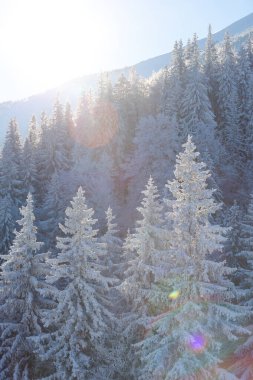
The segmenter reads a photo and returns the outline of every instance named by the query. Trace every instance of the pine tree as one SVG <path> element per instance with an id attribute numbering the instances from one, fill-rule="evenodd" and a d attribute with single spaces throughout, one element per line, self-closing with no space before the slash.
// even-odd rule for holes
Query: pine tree
<path id="1" fill-rule="evenodd" d="M 239 241 L 239 245 L 236 256 L 237 262 L 237 271 L 236 273 L 237 283 L 239 283 L 241 287 L 249 291 L 248 297 L 252 298 L 249 302 L 253 304 L 253 251 L 252 247 L 253 241 L 253 195 L 251 195 L 250 200 L 247 211 L 241 221 L 240 226 Z"/>
<path id="2" fill-rule="evenodd" d="M 102 236 L 101 241 L 105 243 L 107 248 L 106 262 L 107 270 L 108 271 L 115 271 L 117 266 L 121 261 L 121 247 L 122 243 L 121 239 L 117 236 L 119 231 L 118 231 L 116 222 L 114 224 L 115 217 L 112 212 L 112 210 L 110 206 L 109 206 L 105 213 L 106 215 L 106 231 L 104 235 Z"/>
<path id="3" fill-rule="evenodd" d="M 123 247 L 124 253 L 128 262 L 128 266 L 125 272 L 125 278 L 119 288 L 121 289 L 124 297 L 128 305 L 128 312 L 120 320 L 122 327 L 122 337 L 125 337 L 126 352 L 125 355 L 129 367 L 128 372 L 130 376 L 134 375 L 133 370 L 136 359 L 135 349 L 132 345 L 140 339 L 149 319 L 150 312 L 148 302 L 151 291 L 151 287 L 157 274 L 158 264 L 158 260 L 157 256 L 161 238 L 159 235 L 160 227 L 162 223 L 162 206 L 159 200 L 158 191 L 151 176 L 145 190 L 143 191 L 144 197 L 138 210 L 141 215 L 142 219 L 137 222 L 137 226 L 135 232 L 127 235 L 125 243 Z"/>
<path id="4" fill-rule="evenodd" d="M 76 128 L 75 130 L 76 142 L 74 156 L 75 154 L 75 161 L 78 161 L 86 152 L 85 147 L 89 146 L 91 138 L 90 136 L 92 128 L 93 123 L 92 116 L 93 100 L 91 96 L 89 96 L 85 93 L 83 93 L 79 100 L 76 114 L 75 123 Z"/>
<path id="5" fill-rule="evenodd" d="M 38 213 L 39 219 L 38 223 L 40 240 L 44 242 L 45 248 L 51 251 L 55 251 L 56 240 L 56 236 L 60 234 L 59 223 L 64 222 L 64 214 L 66 203 L 64 188 L 65 187 L 63 181 L 57 172 L 53 176 L 48 186 L 48 190 L 46 195 L 42 206 Z"/>
<path id="6" fill-rule="evenodd" d="M 159 242 L 159 227 L 162 223 L 162 207 L 159 200 L 158 190 L 154 183 L 152 177 L 150 177 L 146 188 L 143 192 L 144 198 L 141 203 L 143 205 L 136 210 L 142 215 L 142 219 L 138 221 L 138 225 L 134 234 L 132 234 L 130 242 L 130 250 L 135 251 L 135 256 L 129 263 L 130 266 L 126 272 L 126 278 L 122 285 L 125 293 L 132 302 L 132 310 L 138 314 L 145 317 L 147 312 L 147 306 L 146 302 L 151 286 L 155 279 L 156 263 L 156 251 L 158 250 Z"/>
<path id="7" fill-rule="evenodd" d="M 244 162 L 252 160 L 252 146 L 253 142 L 252 127 L 252 118 L 253 96 L 253 77 L 252 56 L 253 52 L 252 45 L 252 35 L 248 39 L 247 44 L 241 48 L 239 56 L 238 65 L 238 82 L 237 86 L 238 92 L 239 123 L 239 131 L 243 149 L 242 154 L 242 158 Z"/>
<path id="8" fill-rule="evenodd" d="M 218 73 L 218 104 L 217 115 L 216 115 L 218 127 L 217 131 L 220 138 L 221 143 L 226 147 L 228 154 L 227 160 L 235 162 L 235 167 L 239 175 L 242 170 L 242 161 L 244 154 L 242 141 L 239 129 L 239 109 L 238 104 L 237 81 L 237 74 L 236 58 L 232 46 L 230 37 L 227 33 L 225 36 L 220 55 L 220 69 Z"/>
<path id="9" fill-rule="evenodd" d="M 172 222 L 172 229 L 169 233 L 171 245 L 164 259 L 168 261 L 163 281 L 154 288 L 154 304 L 157 308 L 153 321 L 150 325 L 144 338 L 137 346 L 140 351 L 140 367 L 137 373 L 138 379 L 153 379 L 188 380 L 225 378 L 226 371 L 218 369 L 223 351 L 228 341 L 236 341 L 239 335 L 247 334 L 247 330 L 241 326 L 246 316 L 246 312 L 243 307 L 231 304 L 236 292 L 234 286 L 226 277 L 231 273 L 231 269 L 225 266 L 224 262 L 214 262 L 208 259 L 208 254 L 217 251 L 221 251 L 224 240 L 225 229 L 217 225 L 210 225 L 209 216 L 218 210 L 220 206 L 214 202 L 213 196 L 214 190 L 207 189 L 207 181 L 209 174 L 204 163 L 198 161 L 198 153 L 189 136 L 187 142 L 184 146 L 184 151 L 178 155 L 175 171 L 175 179 L 167 185 L 175 200 L 168 200 L 169 211 L 167 216 Z"/>
<path id="10" fill-rule="evenodd" d="M 20 231 L 15 233 L 15 238 L 8 255 L 2 256 L 5 261 L 2 266 L 0 300 L 0 312 L 1 316 L 0 331 L 0 379 L 5 380 L 28 380 L 34 378 L 34 372 L 35 358 L 29 338 L 34 335 L 41 333 L 40 307 L 45 306 L 42 301 L 39 292 L 44 286 L 40 279 L 45 276 L 46 266 L 43 262 L 45 254 L 38 254 L 42 244 L 36 241 L 36 228 L 34 224 L 33 203 L 31 193 L 27 198 L 27 205 L 20 210 L 22 219 L 17 222 L 21 227 Z"/>
<path id="11" fill-rule="evenodd" d="M 224 244 L 224 252 L 226 260 L 228 266 L 236 268 L 238 265 L 238 261 L 237 254 L 240 250 L 241 242 L 240 244 L 241 225 L 243 213 L 240 207 L 235 200 L 234 203 L 229 209 L 225 216 L 224 225 L 229 228 L 226 237 L 228 238 Z M 233 277 L 236 275 L 234 273 Z"/>
<path id="12" fill-rule="evenodd" d="M 208 158 L 208 152 L 211 158 L 215 159 L 217 155 L 215 136 L 216 123 L 208 96 L 208 92 L 204 76 L 201 70 L 198 45 L 196 35 L 192 42 L 191 56 L 190 54 L 186 75 L 186 82 L 180 106 L 181 109 L 180 114 L 180 124 L 181 140 L 184 142 L 188 134 L 191 134 L 196 142 L 197 148 Z"/>
<path id="13" fill-rule="evenodd" d="M 174 45 L 173 53 L 173 61 L 171 67 L 166 67 L 164 70 L 164 84 L 162 92 L 162 99 L 161 112 L 165 114 L 170 120 L 175 122 L 175 124 L 179 122 L 180 112 L 180 107 L 183 91 L 185 79 L 185 64 L 183 54 L 183 48 L 182 41 L 176 41 Z"/>
<path id="14" fill-rule="evenodd" d="M 21 206 L 24 200 L 25 195 L 24 188 L 24 182 L 22 178 L 22 147 L 21 140 L 19 132 L 18 125 L 15 119 L 11 119 L 7 132 L 5 142 L 3 147 L 2 156 L 2 174 L 0 179 L 1 187 L 1 195 L 11 194 L 10 195 L 14 203 L 17 207 Z"/>
<path id="15" fill-rule="evenodd" d="M 36 120 L 35 116 L 33 116 L 30 123 L 29 127 L 28 136 L 25 141 L 23 153 L 23 157 L 24 169 L 23 169 L 25 180 L 25 185 L 27 193 L 29 192 L 34 195 L 37 185 L 37 164 L 36 160 L 37 158 L 36 153 L 37 155 L 38 137 L 38 133 L 36 124 Z"/>
<path id="16" fill-rule="evenodd" d="M 51 158 L 51 152 L 52 148 L 51 143 L 51 130 L 48 118 L 44 111 L 41 115 L 40 124 L 40 128 L 41 132 L 39 141 L 37 149 L 36 161 L 37 165 L 37 181 L 36 192 L 35 190 L 38 205 L 41 206 L 44 200 L 47 191 L 47 187 L 52 175 Z"/>
<path id="17" fill-rule="evenodd" d="M 207 81 L 208 93 L 212 108 L 215 115 L 216 115 L 218 104 L 218 98 L 217 100 L 218 92 L 218 80 L 217 76 L 219 68 L 218 55 L 216 47 L 213 41 L 211 25 L 209 25 L 208 33 L 205 51 L 204 71 Z"/>
<path id="18" fill-rule="evenodd" d="M 126 171 L 125 176 L 128 181 L 128 191 L 126 199 L 126 207 L 124 211 L 124 220 L 121 224 L 131 225 L 135 216 L 134 211 L 141 199 L 141 192 L 147 182 L 150 175 L 153 177 L 158 187 L 159 191 L 163 189 L 167 178 L 172 178 L 176 154 L 178 150 L 178 133 L 176 125 L 169 120 L 164 114 L 159 114 L 154 117 L 143 118 L 138 125 L 135 140 L 134 138 L 135 148 L 135 152 L 126 166 Z"/>
<path id="19" fill-rule="evenodd" d="M 108 286 L 108 280 L 100 274 L 101 268 L 99 261 L 99 256 L 103 255 L 103 248 L 97 241 L 96 235 L 97 231 L 92 228 L 97 221 L 93 218 L 94 211 L 86 206 L 84 191 L 80 187 L 70 206 L 66 210 L 65 224 L 60 227 L 65 236 L 57 238 L 58 258 L 50 260 L 52 268 L 48 281 L 52 283 L 61 278 L 67 280 L 67 285 L 61 290 L 52 287 L 53 296 L 58 301 L 55 309 L 47 311 L 44 316 L 44 325 L 53 329 L 52 333 L 44 336 L 39 346 L 42 360 L 47 360 L 52 358 L 55 365 L 55 372 L 51 377 L 64 380 L 70 379 L 77 380 L 88 379 L 96 370 L 95 366 L 103 367 L 106 354 L 106 350 L 104 346 L 105 332 L 108 328 L 107 321 L 111 316 L 106 307 L 106 294 Z"/>
<path id="20" fill-rule="evenodd" d="M 98 97 L 99 101 L 104 101 L 108 102 L 112 100 L 112 84 L 108 72 L 104 72 L 100 74 L 100 76 L 98 86 Z"/>
<path id="21" fill-rule="evenodd" d="M 16 224 L 16 220 L 18 217 L 17 208 L 12 199 L 9 193 L 6 195 L 0 198 L 0 222 L 1 228 L 0 253 L 3 254 L 7 254 L 10 248 L 15 235 L 14 236 L 14 232 Z"/>
<path id="22" fill-rule="evenodd" d="M 240 288 L 244 290 L 243 298 L 243 302 L 250 306 L 252 310 L 253 302 L 253 252 L 252 248 L 253 234 L 253 196 L 251 196 L 247 211 L 243 218 L 241 219 L 238 230 L 239 230 L 239 235 L 235 258 L 236 258 L 237 270 L 234 277 L 235 282 Z M 249 338 L 237 347 L 232 365 L 230 369 L 240 379 L 247 380 L 251 380 L 253 375 L 252 355 L 253 353 L 253 339 L 252 334 Z M 249 322 L 251 326 L 248 327 L 252 333 L 252 328 L 251 319 Z"/>
<path id="23" fill-rule="evenodd" d="M 14 235 L 13 231 L 16 225 L 16 221 L 19 217 L 19 207 L 23 204 L 25 197 L 25 188 L 23 176 L 22 153 L 22 149 L 18 126 L 15 120 L 11 120 L 6 136 L 5 142 L 3 148 L 1 162 L 1 168 L 0 183 L 1 187 L 0 194 L 1 194 L 0 203 L 1 214 L 0 221 L 1 236 L 0 253 L 2 254 L 6 254 L 12 242 Z"/>
<path id="24" fill-rule="evenodd" d="M 51 158 L 52 172 L 70 169 L 72 159 L 71 144 L 70 129 L 69 131 L 71 120 L 71 109 L 66 105 L 65 116 L 63 106 L 57 99 L 54 105 L 51 120 L 51 133 L 52 145 Z"/>

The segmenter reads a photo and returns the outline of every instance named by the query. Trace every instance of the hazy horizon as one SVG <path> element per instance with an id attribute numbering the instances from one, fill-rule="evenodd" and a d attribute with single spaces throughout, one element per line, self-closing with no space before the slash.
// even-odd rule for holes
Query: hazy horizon
<path id="1" fill-rule="evenodd" d="M 139 62 L 171 51 L 175 40 L 181 38 L 185 42 L 195 31 L 201 39 L 206 36 L 209 22 L 215 33 L 252 12 L 253 8 L 251 0 L 235 1 L 224 0 L 221 5 L 217 0 L 212 2 L 196 0 L 190 1 L 180 0 L 176 3 L 170 0 L 148 1 L 140 0 L 136 3 L 132 0 L 127 2 L 112 0 L 105 2 L 101 0 L 90 1 L 86 0 L 63 1 L 55 0 L 52 4 L 49 0 L 41 1 L 25 0 L 21 2 L 17 0 L 5 1 L 0 1 L 0 47 L 2 54 L 0 69 L 1 83 L 0 102 L 25 98 L 55 87 L 77 77 L 133 65 Z"/>

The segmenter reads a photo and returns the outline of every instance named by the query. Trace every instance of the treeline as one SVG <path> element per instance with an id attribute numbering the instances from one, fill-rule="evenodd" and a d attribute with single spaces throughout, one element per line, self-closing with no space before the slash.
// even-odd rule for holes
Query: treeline
<path id="1" fill-rule="evenodd" d="M 32 116 L 27 138 L 23 144 L 15 120 L 10 122 L 0 160 L 0 250 L 2 262 L 0 304 L 0 379 L 152 379 L 198 380 L 207 379 L 253 379 L 251 334 L 253 207 L 251 195 L 253 187 L 252 168 L 253 52 L 252 35 L 237 53 L 228 34 L 219 46 L 214 45 L 210 29 L 205 51 L 200 53 L 196 36 L 184 47 L 181 41 L 175 43 L 172 64 L 144 81 L 133 69 L 128 78 L 122 75 L 114 84 L 105 73 L 101 77 L 96 94 L 83 94 L 74 115 L 69 104 L 63 105 L 57 99 L 50 116 L 43 113 L 39 122 Z M 118 228 L 114 221 L 112 208 L 117 216 Z M 204 160 L 210 173 L 205 170 Z"/>
<path id="2" fill-rule="evenodd" d="M 106 212 L 107 226 L 106 232 L 99 237 L 96 229 L 93 209 L 87 207 L 84 190 L 80 187 L 66 211 L 64 224 L 58 224 L 63 235 L 56 238 L 57 255 L 45 251 L 42 243 L 37 240 L 32 195 L 28 194 L 26 205 L 19 209 L 22 217 L 18 222 L 20 228 L 7 255 L 2 255 L 0 323 L 0 379 L 167 379 L 237 379 L 236 374 L 250 380 L 253 368 L 251 360 L 252 350 L 251 324 L 252 320 L 252 274 L 253 198 L 246 215 L 236 231 L 240 250 L 233 252 L 234 268 L 229 267 L 223 259 L 226 245 L 233 242 L 225 237 L 230 230 L 210 221 L 222 206 L 214 200 L 214 189 L 209 189 L 207 183 L 210 173 L 200 158 L 192 139 L 189 135 L 183 151 L 178 155 L 174 173 L 175 178 L 165 184 L 172 196 L 161 199 L 151 176 L 148 181 L 141 204 L 137 212 L 141 215 L 134 232 L 128 234 L 123 246 L 117 235 L 117 227 L 110 207 Z M 211 256 L 215 253 L 216 260 Z"/>

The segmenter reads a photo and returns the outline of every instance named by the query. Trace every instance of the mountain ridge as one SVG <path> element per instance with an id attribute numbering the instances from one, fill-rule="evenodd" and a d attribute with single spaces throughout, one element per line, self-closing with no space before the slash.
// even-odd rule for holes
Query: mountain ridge
<path id="1" fill-rule="evenodd" d="M 57 87 L 38 94 L 33 95 L 25 99 L 0 103 L 0 127 L 2 131 L 1 136 L 2 141 L 10 119 L 15 117 L 19 123 L 22 136 L 26 133 L 29 121 L 33 114 L 38 118 L 43 110 L 47 113 L 51 111 L 52 105 L 55 99 L 58 95 L 63 102 L 69 101 L 74 109 L 76 107 L 78 99 L 83 91 L 91 90 L 96 86 L 100 73 L 95 73 L 76 78 Z M 127 75 L 130 69 L 134 67 L 139 75 L 146 77 L 150 76 L 152 73 L 160 70 L 171 62 L 172 53 L 170 52 L 144 60 L 132 66 L 122 68 L 108 72 L 113 83 L 122 74 Z M 235 44 L 240 45 L 251 31 L 253 31 L 253 13 L 250 14 L 229 25 L 221 30 L 213 34 L 213 40 L 217 43 L 222 41 L 226 32 L 235 38 Z M 200 49 L 204 49 L 206 38 L 202 38 L 198 42 Z"/>

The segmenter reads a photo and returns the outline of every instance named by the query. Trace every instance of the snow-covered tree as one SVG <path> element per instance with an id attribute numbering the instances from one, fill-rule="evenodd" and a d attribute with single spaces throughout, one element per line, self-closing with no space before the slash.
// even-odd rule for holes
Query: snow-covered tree
<path id="1" fill-rule="evenodd" d="M 47 191 L 47 187 L 52 175 L 51 160 L 51 152 L 50 154 L 51 146 L 51 130 L 49 121 L 47 116 L 44 111 L 41 115 L 40 124 L 40 137 L 37 148 L 36 160 L 37 162 L 37 178 L 38 180 L 36 190 L 36 197 L 38 201 L 38 205 L 42 206 L 41 205 L 45 197 Z"/>
<path id="2" fill-rule="evenodd" d="M 201 70 L 198 43 L 195 35 L 192 44 L 192 49 L 187 68 L 186 74 L 186 82 L 180 105 L 180 129 L 181 141 L 184 141 L 189 133 L 194 137 L 197 147 L 206 158 L 207 160 L 208 154 L 214 160 L 217 156 L 217 143 L 215 140 L 215 134 L 216 124 L 210 101 L 208 97 L 208 90 L 204 76 Z"/>
<path id="3" fill-rule="evenodd" d="M 38 143 L 38 133 L 36 124 L 36 120 L 35 116 L 33 116 L 30 123 L 29 127 L 28 136 L 25 141 L 23 153 L 23 163 L 24 167 L 23 168 L 26 191 L 34 194 L 37 187 L 37 160 L 36 162 L 37 156 L 36 157 L 37 151 L 36 151 Z"/>
<path id="4" fill-rule="evenodd" d="M 15 119 L 12 119 L 9 124 L 2 152 L 1 176 L 0 180 L 1 188 L 1 195 L 11 194 L 10 195 L 14 203 L 17 207 L 21 206 L 25 198 L 24 183 L 22 176 L 22 147 L 21 140 L 19 132 L 18 125 Z"/>
<path id="5" fill-rule="evenodd" d="M 243 213 L 242 210 L 236 201 L 234 201 L 234 204 L 229 208 L 225 214 L 224 225 L 229 228 L 226 235 L 227 239 L 224 245 L 224 253 L 228 266 L 236 268 L 238 263 L 237 260 L 237 254 L 240 250 L 241 243 L 240 242 L 241 225 Z"/>
<path id="6" fill-rule="evenodd" d="M 29 193 L 27 199 L 27 205 L 20 210 L 22 219 L 17 222 L 21 227 L 20 232 L 15 232 L 15 238 L 8 255 L 2 256 L 5 261 L 2 267 L 1 278 L 0 301 L 0 313 L 1 317 L 0 330 L 0 380 L 28 380 L 34 378 L 35 357 L 29 339 L 33 335 L 41 333 L 40 307 L 44 306 L 38 291 L 44 287 L 41 279 L 45 276 L 46 266 L 44 262 L 44 254 L 38 254 L 42 244 L 36 241 L 36 228 L 34 224 L 33 204 L 32 197 Z"/>
<path id="7" fill-rule="evenodd" d="M 252 113 L 253 105 L 253 69 L 252 60 L 253 52 L 252 41 L 252 36 L 250 35 L 247 42 L 240 50 L 238 61 L 238 73 L 237 84 L 238 98 L 239 120 L 239 133 L 241 144 L 241 149 L 240 153 L 243 166 L 243 170 L 246 174 L 245 179 L 245 184 L 248 188 L 252 188 L 252 168 L 253 146 L 253 111 Z"/>
<path id="8" fill-rule="evenodd" d="M 87 379 L 93 376 L 97 369 L 95 367 L 103 367 L 107 349 L 104 347 L 106 331 L 108 327 L 107 322 L 111 316 L 106 307 L 106 294 L 109 280 L 101 275 L 101 267 L 99 261 L 99 256 L 103 255 L 104 248 L 98 242 L 96 236 L 97 232 L 93 227 L 96 221 L 93 217 L 94 211 L 87 207 L 83 190 L 80 188 L 71 202 L 71 206 L 66 209 L 66 215 L 65 224 L 59 226 L 65 236 L 57 238 L 58 257 L 50 260 L 52 269 L 47 281 L 53 283 L 61 278 L 66 280 L 67 284 L 63 289 L 52 288 L 52 294 L 57 303 L 56 309 L 46 311 L 43 319 L 45 327 L 52 329 L 52 333 L 42 336 L 39 346 L 40 355 L 43 360 L 53 359 L 55 367 L 55 372 L 51 377 L 64 380 L 71 379 Z"/>
<path id="9" fill-rule="evenodd" d="M 113 213 L 111 208 L 110 205 L 106 211 L 106 231 L 103 236 L 102 235 L 101 241 L 105 243 L 107 248 L 106 262 L 108 267 L 107 266 L 107 271 L 111 271 L 114 264 L 120 263 L 121 259 L 121 247 L 122 243 L 120 238 L 116 235 L 118 235 L 117 223 L 114 223 L 115 217 Z"/>
<path id="10" fill-rule="evenodd" d="M 242 159 L 244 155 L 244 151 L 239 128 L 239 109 L 238 104 L 237 81 L 238 71 L 237 73 L 236 58 L 231 41 L 230 36 L 226 33 L 223 43 L 219 57 L 220 57 L 220 69 L 218 72 L 218 107 L 216 117 L 218 126 L 217 130 L 221 142 L 227 149 L 229 156 L 227 159 L 233 161 L 238 172 L 240 173 L 242 169 Z"/>
<path id="11" fill-rule="evenodd" d="M 122 291 L 124 297 L 127 302 L 129 311 L 121 319 L 122 330 L 125 337 L 127 349 L 126 359 L 130 365 L 129 373 L 133 375 L 133 371 L 135 359 L 135 351 L 132 345 L 141 338 L 149 317 L 148 302 L 151 291 L 151 287 L 154 282 L 158 267 L 157 262 L 158 261 L 157 254 L 160 244 L 161 246 L 159 233 L 162 222 L 162 206 L 160 202 L 157 188 L 151 176 L 145 190 L 143 191 L 144 197 L 138 210 L 142 218 L 137 222 L 137 226 L 134 233 L 128 233 L 123 249 L 126 257 L 128 266 L 125 272 L 125 278 L 119 287 Z"/>
<path id="12" fill-rule="evenodd" d="M 14 232 L 16 224 L 16 219 L 18 218 L 18 214 L 17 212 L 18 210 L 11 197 L 10 194 L 6 194 L 6 195 L 0 198 L 0 220 L 1 230 L 0 234 L 1 238 L 0 243 L 0 253 L 3 254 L 7 254 L 9 250 L 13 240 L 14 236 Z"/>
<path id="13" fill-rule="evenodd" d="M 211 214 L 215 213 L 220 207 L 213 199 L 214 190 L 207 189 L 207 181 L 209 174 L 204 163 L 198 161 L 198 154 L 190 136 L 184 146 L 184 151 L 178 155 L 175 171 L 175 179 L 167 185 L 175 200 L 168 200 L 169 211 L 166 216 L 172 221 L 172 231 L 168 232 L 170 237 L 170 248 L 164 258 L 165 273 L 163 281 L 154 288 L 154 296 L 153 305 L 156 305 L 156 312 L 143 340 L 136 345 L 140 352 L 140 366 L 137 371 L 138 379 L 152 379 L 189 380 L 223 378 L 225 370 L 218 369 L 222 359 L 222 353 L 228 342 L 237 340 L 239 336 L 249 332 L 241 325 L 246 317 L 246 312 L 243 307 L 230 303 L 235 298 L 236 292 L 233 283 L 226 277 L 231 273 L 231 269 L 225 266 L 225 262 L 214 262 L 208 259 L 208 254 L 217 251 L 221 251 L 224 240 L 225 228 L 210 223 L 209 219 Z"/>
<path id="14" fill-rule="evenodd" d="M 58 173 L 56 172 L 53 176 L 48 186 L 48 190 L 41 208 L 38 214 L 39 219 L 38 224 L 40 240 L 44 242 L 46 249 L 49 249 L 51 251 L 55 251 L 56 240 L 56 236 L 59 235 L 60 230 L 58 225 L 64 221 L 64 213 L 66 206 L 66 198 L 64 190 L 66 186 Z"/>
<path id="15" fill-rule="evenodd" d="M 211 25 L 209 25 L 208 33 L 205 51 L 204 70 L 205 75 L 207 82 L 208 93 L 214 114 L 216 114 L 217 108 L 218 89 L 218 85 L 217 76 L 219 68 L 218 57 L 217 49 L 213 40 L 212 34 Z"/>
<path id="16" fill-rule="evenodd" d="M 135 257 L 129 261 L 129 267 L 125 274 L 126 278 L 121 286 L 132 305 L 132 310 L 142 316 L 146 317 L 147 299 L 150 292 L 151 286 L 155 279 L 156 263 L 157 258 L 156 255 L 159 245 L 159 228 L 162 223 L 162 206 L 159 200 L 158 190 L 154 183 L 152 177 L 150 177 L 145 190 L 143 191 L 144 197 L 141 203 L 143 205 L 137 208 L 138 212 L 142 215 L 142 219 L 138 221 L 135 233 L 131 235 L 130 246 L 130 250 L 135 251 Z"/>
<path id="17" fill-rule="evenodd" d="M 161 112 L 168 116 L 169 120 L 174 120 L 175 123 L 178 123 L 180 114 L 180 107 L 184 84 L 185 76 L 185 64 L 183 54 L 183 47 L 181 39 L 179 42 L 175 41 L 173 52 L 173 61 L 171 67 L 166 67 L 164 70 L 164 83 L 162 93 L 161 108 Z"/>
<path id="18" fill-rule="evenodd" d="M 107 102 L 112 100 L 112 85 L 110 77 L 108 72 L 102 72 L 100 75 L 99 81 L 98 84 L 98 97 L 99 101 L 107 101 Z"/>
<path id="19" fill-rule="evenodd" d="M 15 227 L 16 221 L 19 216 L 19 210 L 25 199 L 25 185 L 23 176 L 22 153 L 22 147 L 17 124 L 15 120 L 11 120 L 7 132 L 5 141 L 2 152 L 1 162 L 0 185 L 0 192 L 1 196 L 0 201 L 1 214 L 0 219 L 0 223 L 1 254 L 6 254 L 12 242 L 14 236 L 13 232 Z"/>
<path id="20" fill-rule="evenodd" d="M 75 136 L 76 142 L 74 150 L 74 159 L 76 163 L 86 152 L 85 147 L 89 146 L 90 136 L 93 124 L 92 115 L 93 100 L 91 96 L 89 96 L 85 93 L 83 93 L 80 98 L 78 104 L 75 121 Z"/>
<path id="21" fill-rule="evenodd" d="M 67 104 L 64 115 L 64 109 L 62 104 L 57 100 L 54 105 L 51 120 L 51 140 L 52 144 L 51 149 L 51 163 L 53 172 L 57 171 L 66 170 L 70 169 L 71 165 L 72 158 L 72 154 L 71 150 L 72 146 L 71 141 L 71 125 L 72 119 L 70 106 Z"/>
<path id="22" fill-rule="evenodd" d="M 253 196 L 251 196 L 247 211 L 240 223 L 239 236 L 239 242 L 236 253 L 237 269 L 235 276 L 235 281 L 244 291 L 244 297 L 243 302 L 251 306 L 252 309 L 253 301 L 253 232 Z M 253 348 L 253 339 L 252 335 L 244 342 L 237 347 L 233 363 L 231 369 L 238 377 L 239 379 L 250 380 L 253 375 L 253 366 L 252 362 Z M 252 318 L 251 318 L 249 329 L 252 333 Z"/>
<path id="23" fill-rule="evenodd" d="M 236 276 L 237 280 L 242 288 L 247 289 L 250 293 L 251 299 L 250 301 L 253 305 L 253 195 L 251 195 L 249 205 L 246 213 L 242 219 L 240 224 L 239 245 L 236 256 L 237 264 L 237 269 Z"/>
<path id="24" fill-rule="evenodd" d="M 150 174 L 154 179 L 160 192 L 164 187 L 167 178 L 172 178 L 173 172 L 173 167 L 175 163 L 176 152 L 178 151 L 178 135 L 177 126 L 163 114 L 159 114 L 154 117 L 150 116 L 141 120 L 137 127 L 136 136 L 134 140 L 135 146 L 135 152 L 131 159 L 126 166 L 126 171 L 125 176 L 128 182 L 128 190 L 126 208 L 124 211 L 124 221 L 120 224 L 127 223 L 133 223 L 134 212 L 141 199 L 141 192 L 147 182 Z"/>

